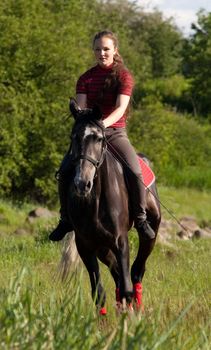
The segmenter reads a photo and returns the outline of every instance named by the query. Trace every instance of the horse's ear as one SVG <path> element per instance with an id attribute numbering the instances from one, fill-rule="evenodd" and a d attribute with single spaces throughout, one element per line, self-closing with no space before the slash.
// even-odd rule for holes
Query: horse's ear
<path id="1" fill-rule="evenodd" d="M 74 98 L 70 98 L 69 107 L 70 111 L 75 119 L 76 119 L 80 110 L 81 110 L 76 101 Z"/>
<path id="2" fill-rule="evenodd" d="M 102 117 L 102 113 L 99 107 L 100 106 L 95 105 L 93 108 L 92 113 L 93 111 L 93 115 L 95 119 L 100 120 Z"/>

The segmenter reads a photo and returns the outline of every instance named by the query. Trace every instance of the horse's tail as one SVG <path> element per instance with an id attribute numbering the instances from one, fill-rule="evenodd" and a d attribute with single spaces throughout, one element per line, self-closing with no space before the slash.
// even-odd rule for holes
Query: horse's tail
<path id="1" fill-rule="evenodd" d="M 74 231 L 70 231 L 72 232 L 67 233 L 64 240 L 61 259 L 58 267 L 58 271 L 60 278 L 64 281 L 66 280 L 70 271 L 71 267 L 74 269 L 76 268 L 79 262 L 79 255 L 76 246 L 75 239 L 75 235 Z"/>

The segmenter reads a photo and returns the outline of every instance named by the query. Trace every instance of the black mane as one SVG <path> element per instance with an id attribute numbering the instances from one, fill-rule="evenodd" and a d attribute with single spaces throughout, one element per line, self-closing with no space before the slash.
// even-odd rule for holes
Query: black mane
<path id="1" fill-rule="evenodd" d="M 101 128 L 104 131 L 105 128 L 102 122 L 102 119 L 98 117 L 96 117 L 96 115 L 92 109 L 85 109 L 80 111 L 79 110 L 77 118 L 75 119 L 75 123 L 73 127 L 74 130 L 77 126 L 84 125 L 82 126 L 90 124 L 93 126 L 96 126 Z"/>

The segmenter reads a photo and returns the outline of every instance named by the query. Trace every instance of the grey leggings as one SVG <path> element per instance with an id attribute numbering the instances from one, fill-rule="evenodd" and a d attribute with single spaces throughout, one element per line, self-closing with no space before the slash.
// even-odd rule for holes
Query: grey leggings
<path id="1" fill-rule="evenodd" d="M 135 151 L 128 138 L 127 133 L 125 128 L 106 128 L 106 137 L 110 151 L 114 154 L 123 166 L 127 165 L 136 176 L 142 176 L 141 171 L 136 152 Z"/>
<path id="2" fill-rule="evenodd" d="M 137 155 L 135 151 L 128 138 L 127 133 L 125 128 L 106 128 L 106 138 L 108 143 L 108 147 L 110 150 L 120 162 L 123 166 L 128 180 L 130 193 L 131 193 L 131 201 L 133 209 L 135 224 L 138 226 L 140 222 L 146 219 L 146 210 L 145 212 L 146 200 L 145 187 L 143 183 L 143 179 L 140 166 Z"/>

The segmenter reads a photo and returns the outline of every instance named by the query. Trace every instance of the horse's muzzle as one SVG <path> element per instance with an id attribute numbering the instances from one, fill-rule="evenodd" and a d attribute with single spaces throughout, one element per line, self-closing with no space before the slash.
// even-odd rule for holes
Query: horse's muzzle
<path id="1" fill-rule="evenodd" d="M 76 178 L 75 177 L 74 182 L 76 193 L 77 195 L 81 197 L 85 197 L 91 192 L 93 184 L 93 182 L 89 180 L 87 181 L 85 181 L 81 179 L 80 180 Z"/>

